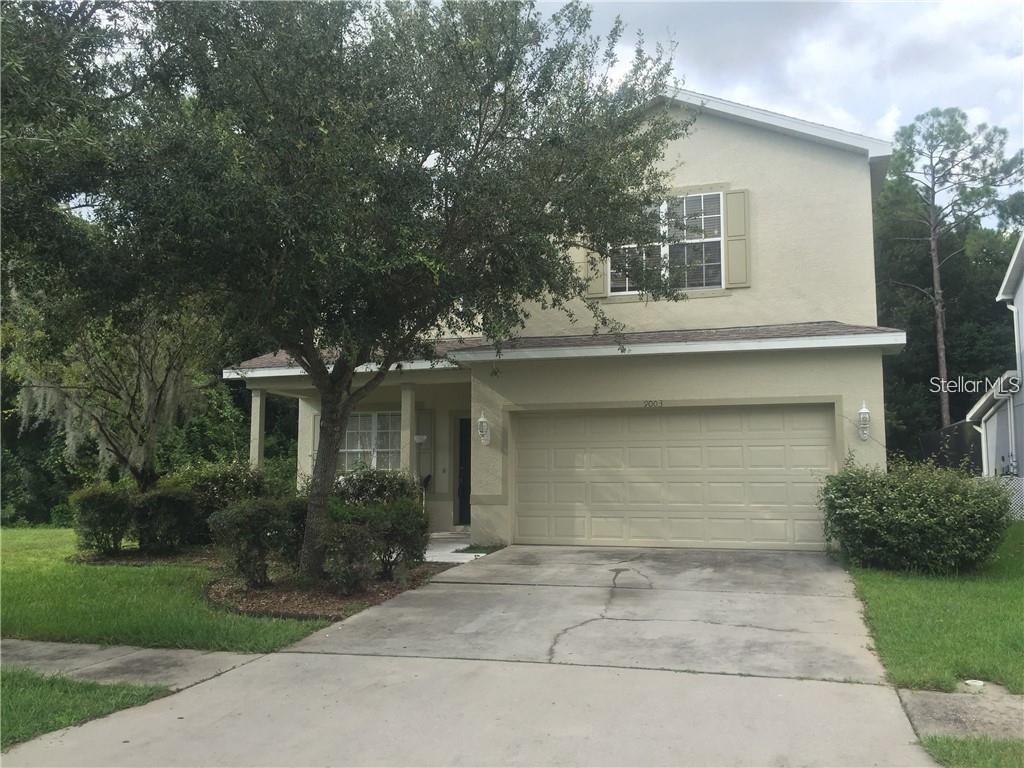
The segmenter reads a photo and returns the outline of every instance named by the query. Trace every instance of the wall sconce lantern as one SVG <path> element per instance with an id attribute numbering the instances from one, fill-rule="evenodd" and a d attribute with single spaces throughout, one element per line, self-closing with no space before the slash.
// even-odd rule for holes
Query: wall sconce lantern
<path id="1" fill-rule="evenodd" d="M 490 444 L 491 436 L 490 426 L 483 411 L 477 423 L 477 431 L 481 444 L 486 446 Z"/>
<path id="2" fill-rule="evenodd" d="M 863 401 L 860 410 L 858 411 L 857 426 L 859 438 L 863 441 L 868 441 L 870 434 L 871 418 L 871 414 L 866 404 L 866 401 Z"/>

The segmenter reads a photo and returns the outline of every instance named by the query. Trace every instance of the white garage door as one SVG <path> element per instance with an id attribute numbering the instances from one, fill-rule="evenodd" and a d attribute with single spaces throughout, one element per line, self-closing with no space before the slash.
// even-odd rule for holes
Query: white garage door
<path id="1" fill-rule="evenodd" d="M 516 543 L 791 549 L 820 549 L 823 545 L 821 519 L 815 498 L 822 478 L 836 467 L 833 405 L 815 404 L 519 414 L 514 419 Z"/>

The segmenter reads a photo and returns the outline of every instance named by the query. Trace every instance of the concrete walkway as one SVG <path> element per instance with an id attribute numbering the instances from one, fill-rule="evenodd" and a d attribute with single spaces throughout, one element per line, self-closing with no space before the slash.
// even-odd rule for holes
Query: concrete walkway
<path id="1" fill-rule="evenodd" d="M 513 547 L 439 574 L 435 581 L 310 636 L 286 651 L 268 655 L 172 696 L 16 747 L 3 760 L 8 766 L 377 765 L 894 766 L 933 765 L 919 745 L 894 689 L 884 683 L 846 573 L 816 554 L 546 547 Z"/>
<path id="2" fill-rule="evenodd" d="M 480 553 L 470 553 L 456 551 L 465 548 L 471 545 L 470 534 L 463 532 L 445 532 L 431 534 L 426 555 L 426 560 L 432 562 L 461 563 L 468 563 L 484 555 Z"/>
<path id="3" fill-rule="evenodd" d="M 153 649 L 124 646 L 105 646 L 89 644 L 31 641 L 4 638 L 0 643 L 0 660 L 5 665 L 25 667 L 44 674 L 57 674 L 104 683 L 115 682 L 164 685 L 175 691 L 189 687 L 255 660 L 260 655 L 178 649 Z"/>

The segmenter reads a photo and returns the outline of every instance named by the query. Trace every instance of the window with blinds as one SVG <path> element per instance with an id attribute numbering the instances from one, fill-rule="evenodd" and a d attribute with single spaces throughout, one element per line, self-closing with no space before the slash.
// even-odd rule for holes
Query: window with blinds
<path id="1" fill-rule="evenodd" d="M 613 250 L 609 262 L 610 275 L 609 293 L 636 293 L 639 280 L 631 279 L 630 270 L 660 270 L 671 286 L 681 290 L 723 287 L 722 252 L 722 194 L 717 192 L 673 197 L 663 202 L 660 208 L 662 243 L 642 246 L 628 245 Z"/>

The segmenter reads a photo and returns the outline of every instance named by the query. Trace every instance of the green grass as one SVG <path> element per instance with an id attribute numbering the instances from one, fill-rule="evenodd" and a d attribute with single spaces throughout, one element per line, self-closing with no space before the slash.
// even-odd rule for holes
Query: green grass
<path id="1" fill-rule="evenodd" d="M 0 538 L 0 573 L 3 589 L 0 613 L 3 636 L 23 639 L 250 652 L 270 652 L 289 644 L 328 624 L 324 621 L 305 621 L 244 616 L 213 608 L 205 601 L 203 589 L 212 576 L 208 569 L 197 565 L 164 564 L 143 566 L 71 564 L 65 558 L 74 552 L 74 532 L 64 529 L 4 529 Z"/>
<path id="2" fill-rule="evenodd" d="M 994 560 L 977 573 L 958 577 L 936 577 L 902 574 L 859 568 L 851 569 L 859 593 L 865 603 L 865 616 L 874 636 L 876 648 L 893 684 L 903 687 L 953 691 L 959 680 L 974 678 L 1004 684 L 1011 692 L 1024 694 L 1024 522 L 1014 522 Z"/>
<path id="3" fill-rule="evenodd" d="M 490 554 L 504 549 L 506 545 L 467 545 L 467 546 L 454 550 L 454 552 L 459 553 Z"/>
<path id="4" fill-rule="evenodd" d="M 44 676 L 26 669 L 3 667 L 0 671 L 0 745 L 4 750 L 13 744 L 27 740 L 44 733 L 73 725 L 129 707 L 137 706 L 167 693 L 168 688 L 152 685 L 102 684 L 56 676 Z"/>
<path id="5" fill-rule="evenodd" d="M 1024 768 L 1024 740 L 999 740 L 982 737 L 973 738 L 938 737 L 924 737 L 922 742 L 925 747 L 938 762 L 947 768 Z"/>

